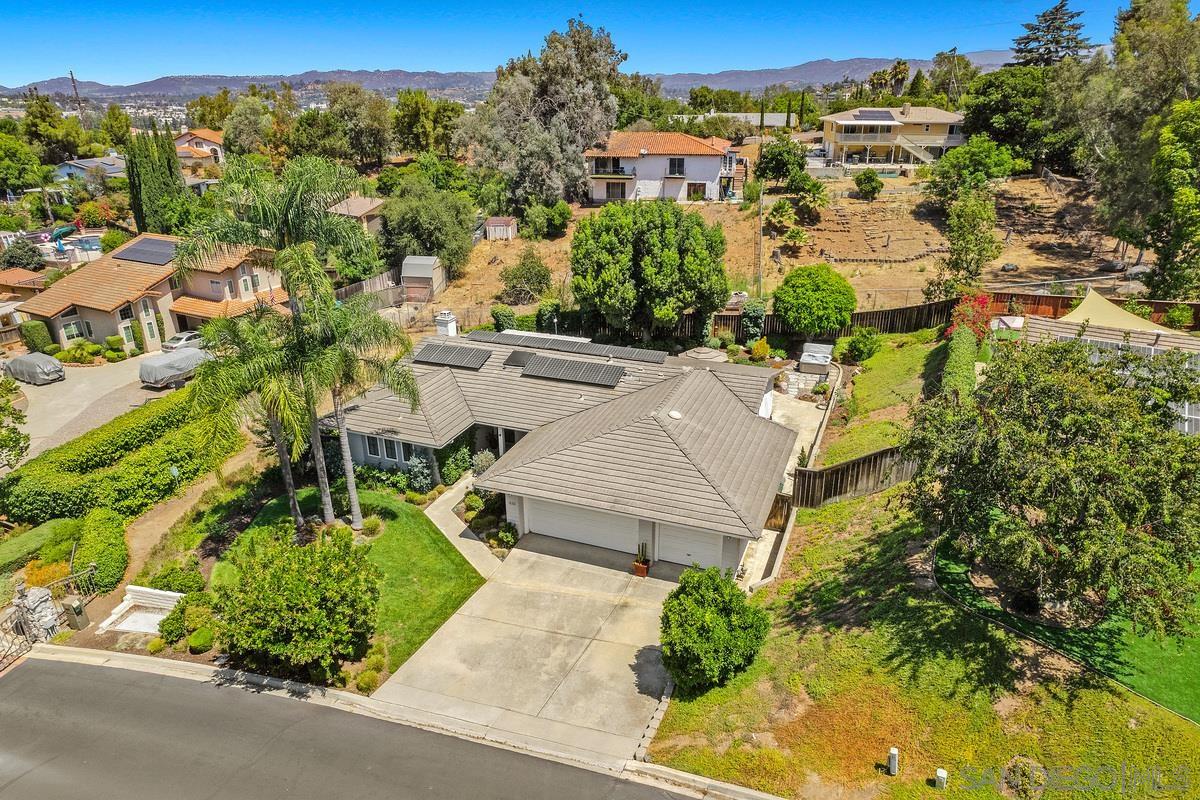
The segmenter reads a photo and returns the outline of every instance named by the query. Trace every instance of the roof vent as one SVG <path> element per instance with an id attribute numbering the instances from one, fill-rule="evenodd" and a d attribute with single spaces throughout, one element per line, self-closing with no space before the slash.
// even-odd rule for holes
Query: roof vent
<path id="1" fill-rule="evenodd" d="M 668 412 L 668 417 L 674 420 L 680 420 L 683 416 L 681 412 L 675 409 L 673 409 Z"/>
<path id="2" fill-rule="evenodd" d="M 908 116 L 912 108 L 911 103 L 905 102 L 901 108 L 900 114 L 905 117 Z"/>

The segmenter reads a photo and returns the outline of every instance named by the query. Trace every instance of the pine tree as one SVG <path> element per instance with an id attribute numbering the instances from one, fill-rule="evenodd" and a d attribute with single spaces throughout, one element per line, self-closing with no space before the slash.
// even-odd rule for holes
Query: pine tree
<path id="1" fill-rule="evenodd" d="M 1060 0 L 1054 6 L 1038 15 L 1034 22 L 1022 24 L 1027 32 L 1014 40 L 1014 64 L 1022 66 L 1051 66 L 1068 57 L 1079 55 L 1093 46 L 1091 42 L 1081 35 L 1083 24 L 1076 21 L 1083 12 L 1070 10 L 1066 0 Z"/>

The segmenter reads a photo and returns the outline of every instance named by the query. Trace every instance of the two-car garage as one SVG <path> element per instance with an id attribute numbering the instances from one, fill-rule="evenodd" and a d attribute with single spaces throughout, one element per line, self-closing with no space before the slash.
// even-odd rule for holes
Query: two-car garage
<path id="1" fill-rule="evenodd" d="M 631 554 L 636 554 L 640 541 L 645 541 L 650 557 L 656 561 L 666 561 L 685 565 L 698 564 L 702 566 L 737 567 L 724 562 L 724 537 L 718 534 L 664 523 L 654 523 L 619 514 L 526 497 L 510 497 L 509 519 L 524 522 L 518 525 L 522 530 Z M 735 550 L 740 556 L 742 548 L 738 546 Z"/>

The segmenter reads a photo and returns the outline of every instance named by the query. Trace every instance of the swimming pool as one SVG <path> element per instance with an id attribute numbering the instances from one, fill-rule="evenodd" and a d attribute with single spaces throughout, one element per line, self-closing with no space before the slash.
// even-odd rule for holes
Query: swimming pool
<path id="1" fill-rule="evenodd" d="M 72 239 L 69 243 L 85 251 L 100 251 L 100 236 L 90 235 L 88 236 L 83 236 Z"/>

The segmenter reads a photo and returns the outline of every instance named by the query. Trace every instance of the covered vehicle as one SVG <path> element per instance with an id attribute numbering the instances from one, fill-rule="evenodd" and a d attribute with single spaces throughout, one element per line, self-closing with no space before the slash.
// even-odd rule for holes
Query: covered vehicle
<path id="1" fill-rule="evenodd" d="M 213 357 L 206 351 L 194 348 L 185 348 L 174 352 L 164 353 L 144 359 L 139 368 L 139 378 L 144 385 L 156 387 L 178 387 L 192 377 L 199 365 Z"/>
<path id="2" fill-rule="evenodd" d="M 42 353 L 31 353 L 13 358 L 5 366 L 6 374 L 19 381 L 36 385 L 48 384 L 65 378 L 65 370 L 62 363 L 53 357 Z"/>

